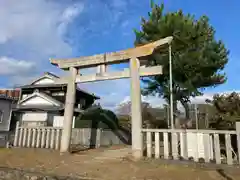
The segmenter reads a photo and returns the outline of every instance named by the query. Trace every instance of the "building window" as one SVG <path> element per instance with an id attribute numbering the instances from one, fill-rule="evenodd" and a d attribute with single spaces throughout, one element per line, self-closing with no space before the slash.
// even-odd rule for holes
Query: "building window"
<path id="1" fill-rule="evenodd" d="M 0 110 L 0 123 L 4 122 L 3 121 L 3 112 L 4 111 Z"/>

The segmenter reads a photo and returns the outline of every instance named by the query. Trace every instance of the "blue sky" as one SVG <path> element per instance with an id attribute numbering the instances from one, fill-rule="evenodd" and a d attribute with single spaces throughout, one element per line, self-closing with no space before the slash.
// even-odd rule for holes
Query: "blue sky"
<path id="1" fill-rule="evenodd" d="M 74 0 L 68 1 L 58 0 L 0 0 L 0 87 L 13 87 L 21 84 L 25 84 L 39 76 L 45 71 L 49 71 L 61 74 L 62 72 L 48 62 L 50 57 L 74 57 L 86 55 L 91 55 L 108 51 L 109 52 L 133 47 L 134 37 L 133 28 L 140 29 L 140 16 L 146 16 L 150 8 L 150 0 L 144 0 Z M 210 18 L 210 23 L 215 27 L 217 38 L 222 39 L 230 51 L 229 62 L 225 70 L 228 77 L 227 83 L 216 88 L 207 89 L 205 93 L 206 98 L 215 92 L 236 91 L 240 89 L 240 81 L 237 73 L 240 68 L 240 63 L 237 61 L 240 56 L 237 43 L 240 38 L 238 31 L 240 24 L 237 16 L 240 5 L 240 1 L 210 0 L 164 0 L 166 11 L 173 11 L 181 8 L 186 13 L 191 13 L 198 17 L 205 14 Z M 105 107 L 110 108 L 115 107 L 118 103 L 129 100 L 129 80 L 123 79 L 124 80 L 110 81 L 88 84 L 81 84 L 80 87 L 87 90 L 95 93 L 102 98 L 101 102 Z M 164 101 L 155 97 L 144 97 L 144 100 L 148 101 L 155 105 L 159 105 Z M 112 67 L 120 69 L 126 66 L 126 65 Z M 157 3 L 164 2 L 158 0 Z"/>

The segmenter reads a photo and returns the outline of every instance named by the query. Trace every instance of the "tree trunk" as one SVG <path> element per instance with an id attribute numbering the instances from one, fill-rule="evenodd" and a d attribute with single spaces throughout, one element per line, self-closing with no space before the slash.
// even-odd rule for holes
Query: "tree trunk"
<path id="1" fill-rule="evenodd" d="M 185 112 L 185 127 L 191 128 L 192 126 L 192 121 L 190 119 L 190 110 L 189 105 L 186 101 L 180 100 L 180 101 L 184 108 Z"/>
<path id="2" fill-rule="evenodd" d="M 176 129 L 179 129 L 180 127 L 180 120 L 177 115 L 177 109 L 178 111 L 177 106 L 177 102 L 178 101 L 174 100 L 173 105 L 173 111 L 174 117 L 173 115 L 174 119 L 174 124 Z"/>
<path id="3" fill-rule="evenodd" d="M 185 116 L 186 120 L 189 120 L 190 118 L 190 114 L 189 110 L 190 112 L 189 108 L 189 104 L 186 102 L 182 100 L 180 100 L 180 101 L 183 106 L 185 110 Z"/>

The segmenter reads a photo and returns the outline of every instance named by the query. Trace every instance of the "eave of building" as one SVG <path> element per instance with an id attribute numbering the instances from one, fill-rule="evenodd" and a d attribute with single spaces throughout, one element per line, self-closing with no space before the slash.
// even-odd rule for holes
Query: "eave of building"
<path id="1" fill-rule="evenodd" d="M 49 72 L 45 72 L 44 75 L 36 79 L 29 84 L 28 85 L 24 85 L 17 88 L 21 88 L 21 90 L 31 89 L 44 88 L 66 88 L 67 86 L 67 84 L 49 84 L 51 83 L 43 84 L 34 84 L 37 82 L 45 78 L 51 79 L 51 80 L 55 81 L 59 79 L 60 79 L 60 77 L 54 74 Z M 95 95 L 96 94 L 90 93 L 81 89 L 77 87 L 76 86 L 76 90 L 88 96 L 94 97 L 92 98 L 96 100 L 99 99 L 100 99 L 100 97 Z"/>
<path id="2" fill-rule="evenodd" d="M 40 84 L 36 85 L 28 85 L 20 86 L 19 88 L 23 89 L 21 90 L 28 89 L 36 89 L 40 88 L 38 89 L 43 88 L 60 88 L 67 87 L 67 84 Z M 91 96 L 95 99 L 100 99 L 100 97 L 83 90 L 77 87 L 76 90 L 89 96 Z"/>
<path id="3" fill-rule="evenodd" d="M 60 112 L 62 111 L 63 113 L 64 109 L 64 106 L 58 107 L 54 106 L 56 107 L 52 106 L 47 106 L 35 105 L 33 106 L 17 106 L 17 107 L 12 109 L 13 111 L 18 112 L 33 111 L 37 111 L 52 112 Z M 74 112 L 79 113 L 83 113 L 84 111 L 84 110 L 77 108 L 76 109 L 75 107 Z"/>
<path id="4" fill-rule="evenodd" d="M 36 97 L 40 97 L 46 100 L 47 101 L 48 101 L 56 106 L 61 107 L 65 106 L 64 105 L 64 104 L 50 96 L 49 96 L 46 94 L 42 92 L 35 91 L 34 93 L 29 96 L 25 98 L 20 101 L 19 102 L 18 104 L 20 105 L 25 102 L 31 99 L 32 98 Z"/>
<path id="5" fill-rule="evenodd" d="M 36 82 L 41 80 L 45 78 L 48 78 L 53 80 L 53 81 L 60 78 L 58 77 L 60 76 L 58 76 L 54 74 L 49 72 L 45 72 L 44 75 L 41 76 L 30 83 L 31 85 L 35 85 L 33 84 L 36 83 Z"/>

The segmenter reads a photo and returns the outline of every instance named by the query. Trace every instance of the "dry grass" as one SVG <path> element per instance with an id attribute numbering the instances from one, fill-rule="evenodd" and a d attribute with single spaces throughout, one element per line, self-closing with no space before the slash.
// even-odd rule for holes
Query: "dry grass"
<path id="1" fill-rule="evenodd" d="M 103 149 L 84 151 L 74 154 L 60 155 L 60 152 L 41 149 L 0 149 L 0 166 L 25 169 L 30 170 L 47 173 L 61 175 L 70 175 L 108 180 L 128 180 L 132 179 L 141 180 L 157 180 L 161 179 L 168 180 L 223 180 L 227 179 L 223 177 L 216 171 L 196 168 L 186 167 L 178 165 L 166 165 L 157 163 L 154 161 L 131 161 L 128 157 L 124 158 L 102 158 L 114 151 L 105 148 Z M 240 179 L 240 172 L 235 171 L 230 175 L 232 179 Z"/>

